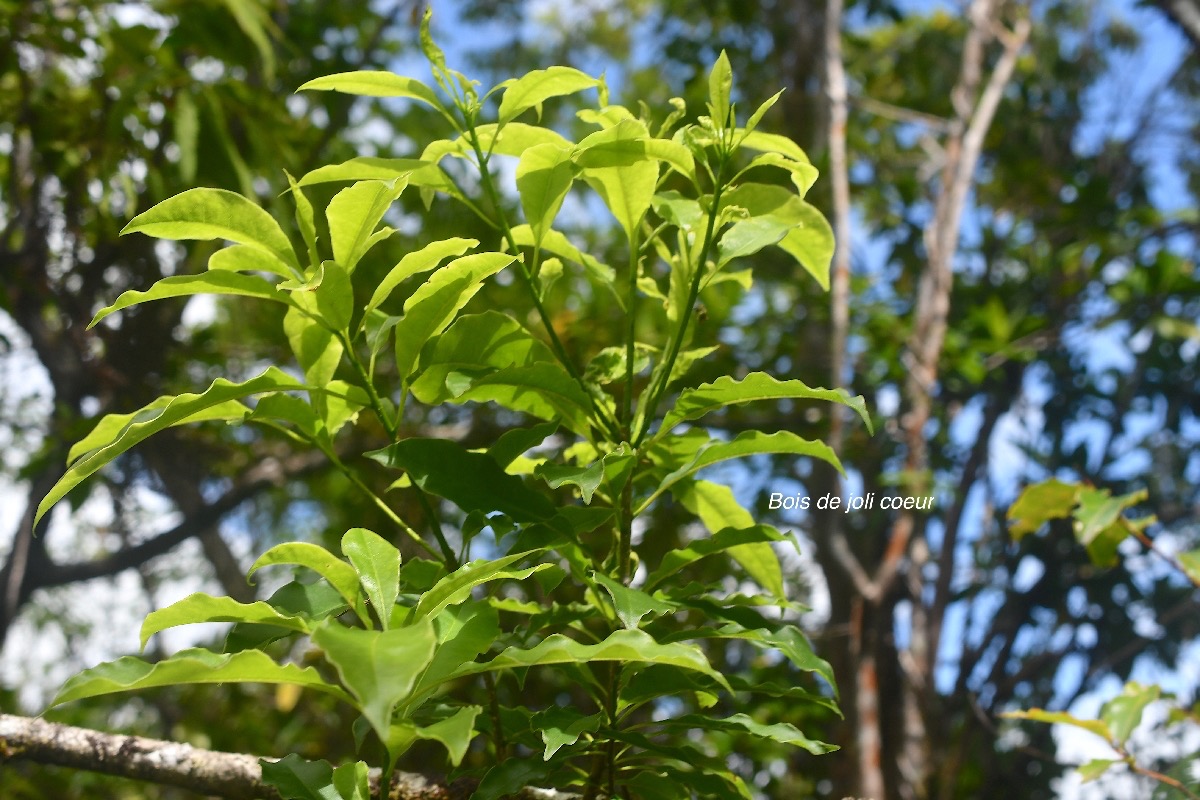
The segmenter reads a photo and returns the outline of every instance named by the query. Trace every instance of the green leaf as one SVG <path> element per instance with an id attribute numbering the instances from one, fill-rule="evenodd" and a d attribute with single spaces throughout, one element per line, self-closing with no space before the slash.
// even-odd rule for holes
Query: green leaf
<path id="1" fill-rule="evenodd" d="M 806 160 L 800 161 L 789 158 L 778 153 L 768 152 L 757 156 L 739 173 L 739 177 L 752 169 L 766 166 L 779 168 L 787 171 L 800 197 L 803 198 L 819 177 L 819 171 Z"/>
<path id="2" fill-rule="evenodd" d="M 333 772 L 333 784 L 339 795 L 344 800 L 373 800 L 370 793 L 369 770 L 367 764 L 361 761 L 339 765 Z"/>
<path id="3" fill-rule="evenodd" d="M 1186 576 L 1196 585 L 1200 585 L 1200 549 L 1196 549 L 1179 555 L 1178 560 Z"/>
<path id="4" fill-rule="evenodd" d="M 711 555 L 750 544 L 775 542 L 785 540 L 784 536 L 772 526 L 764 525 L 757 525 L 745 528 L 727 527 L 719 530 L 708 538 L 703 538 L 692 541 L 686 547 L 672 550 L 665 554 L 656 569 L 648 575 L 645 581 L 645 591 L 651 591 L 665 579 L 675 574 L 688 565 Z M 764 584 L 765 588 L 774 591 L 776 587 Z M 773 577 L 769 582 L 775 584 Z"/>
<path id="5" fill-rule="evenodd" d="M 382 740 L 386 740 L 396 706 L 410 696 L 418 678 L 432 659 L 436 644 L 435 632 L 431 620 L 421 620 L 409 626 L 383 631 L 348 628 L 328 620 L 312 633 L 312 641 L 324 651 L 326 659 L 335 667 L 341 680 L 356 700 L 356 705 Z"/>
<path id="6" fill-rule="evenodd" d="M 195 648 L 181 651 L 171 657 L 152 663 L 133 657 L 125 657 L 86 670 L 67 681 L 50 705 L 54 706 L 75 700 L 140 689 L 179 685 L 225 683 L 248 683 L 291 684 L 320 691 L 349 702 L 351 698 L 338 687 L 325 682 L 315 668 L 276 664 L 262 651 L 250 650 L 232 654 L 219 654 L 203 649 Z"/>
<path id="7" fill-rule="evenodd" d="M 832 667 L 829 663 L 815 654 L 809 641 L 795 625 L 781 625 L 778 630 L 762 629 L 747 629 L 735 623 L 716 629 L 702 629 L 690 632 L 685 630 L 679 632 L 678 639 L 707 638 L 734 639 L 746 641 L 761 649 L 776 650 L 801 670 L 819 675 L 827 682 L 836 695 L 837 687 Z M 715 610 L 721 610 L 718 605 Z"/>
<path id="8" fill-rule="evenodd" d="M 718 268 L 732 260 L 754 254 L 766 247 L 779 243 L 794 226 L 792 222 L 776 216 L 763 216 L 736 222 L 723 233 L 719 241 L 717 264 Z"/>
<path id="9" fill-rule="evenodd" d="M 785 90 L 781 90 L 766 100 L 755 110 L 747 121 L 744 131 L 747 133 L 753 132 L 768 110 L 773 107 L 782 95 Z"/>
<path id="10" fill-rule="evenodd" d="M 310 290 L 299 290 L 292 293 L 293 300 L 297 307 L 318 320 L 330 331 L 344 332 L 348 330 L 354 307 L 353 289 L 349 273 L 337 261 L 324 261 L 321 266 L 319 283 Z"/>
<path id="11" fill-rule="evenodd" d="M 556 422 L 545 422 L 526 428 L 522 428 L 506 431 L 497 438 L 487 450 L 487 454 L 503 468 L 507 468 L 517 458 L 543 442 L 559 428 Z"/>
<path id="12" fill-rule="evenodd" d="M 479 289 L 483 280 L 503 269 L 517 259 L 513 256 L 499 253 L 480 253 L 456 259 L 437 271 L 409 297 L 404 306 L 405 314 L 395 328 L 397 364 L 401 378 L 405 379 L 414 372 L 422 347 L 436 335 L 441 333 Z"/>
<path id="13" fill-rule="evenodd" d="M 274 546 L 259 556 L 247 573 L 248 580 L 258 570 L 266 566 L 281 565 L 295 565 L 305 567 L 315 572 L 327 581 L 346 601 L 352 607 L 359 606 L 359 576 L 355 568 L 323 547 L 311 543 L 301 542 L 288 542 Z"/>
<path id="14" fill-rule="evenodd" d="M 455 389 L 459 393 L 453 401 L 461 403 L 469 401 L 480 402 L 494 401 L 505 407 L 547 420 L 558 420 L 573 431 L 587 437 L 590 427 L 588 422 L 589 398 L 566 370 L 555 361 L 537 361 L 530 364 L 504 368 L 475 378 L 460 374 L 456 376 L 458 383 Z"/>
<path id="15" fill-rule="evenodd" d="M 810 163 L 808 156 L 801 147 L 788 137 L 759 131 L 748 131 L 740 128 L 737 133 L 742 137 L 740 141 L 741 146 L 753 150 L 765 153 L 773 153 L 782 155 L 797 162 Z"/>
<path id="16" fill-rule="evenodd" d="M 1082 729 L 1101 737 L 1107 742 L 1113 742 L 1115 737 L 1106 723 L 1100 720 L 1088 719 L 1080 719 L 1066 712 L 1052 712 L 1036 708 L 1034 709 L 1000 713 L 1001 717 L 1013 719 L 1024 719 L 1051 724 L 1059 723 Z"/>
<path id="17" fill-rule="evenodd" d="M 660 644 L 642 630 L 621 630 L 613 633 L 600 643 L 592 645 L 582 644 L 561 634 L 553 634 L 531 649 L 510 647 L 489 662 L 467 664 L 455 672 L 454 677 L 499 670 L 558 664 L 587 664 L 598 661 L 613 661 L 628 663 L 668 664 L 704 673 L 728 690 L 727 680 L 711 666 L 701 650 L 694 646 L 677 643 Z"/>
<path id="18" fill-rule="evenodd" d="M 620 301 L 613 288 L 615 280 L 615 271 L 589 254 L 582 251 L 577 247 L 563 234 L 559 231 L 551 229 L 545 232 L 540 245 L 542 250 L 558 257 L 582 266 L 587 273 L 600 284 L 609 288 Z M 517 247 L 534 247 L 535 241 L 530 225 L 521 225 L 513 228 L 512 234 Z"/>
<path id="19" fill-rule="evenodd" d="M 220 249 L 210 256 L 207 267 L 209 271 L 240 272 L 264 272 L 288 279 L 296 279 L 298 273 L 275 256 L 260 249 L 238 244 Z M 197 277 L 195 276 L 172 276 L 176 277 Z M 257 293 L 249 296 L 262 296 Z M 270 299 L 276 299 L 273 295 Z M 230 292 L 219 292 L 225 294 Z"/>
<path id="20" fill-rule="evenodd" d="M 388 629 L 391 612 L 399 593 L 399 578 L 402 554 L 396 548 L 374 532 L 364 528 L 351 528 L 342 538 L 341 545 L 342 551 L 349 560 L 358 577 L 364 593 L 374 609 L 383 629 Z"/>
<path id="21" fill-rule="evenodd" d="M 264 279 L 257 276 L 222 270 L 211 270 L 204 273 L 168 277 L 158 281 L 145 291 L 130 290 L 122 293 L 114 303 L 98 312 L 89 325 L 90 329 L 111 314 L 137 304 L 169 298 L 207 294 L 254 297 L 287 304 L 291 303 L 289 296 Z"/>
<path id="22" fill-rule="evenodd" d="M 296 91 L 313 90 L 323 90 L 334 91 L 355 95 L 377 97 L 402 97 L 418 100 L 444 113 L 448 113 L 438 97 L 432 89 L 416 79 L 401 76 L 385 71 L 360 70 L 319 77 L 304 84 Z"/>
<path id="23" fill-rule="evenodd" d="M 578 70 L 563 66 L 553 66 L 546 69 L 535 70 L 507 84 L 502 97 L 498 112 L 498 123 L 503 126 L 528 109 L 537 107 L 540 115 L 541 104 L 548 98 L 576 93 L 598 85 L 598 80 Z"/>
<path id="24" fill-rule="evenodd" d="M 482 559 L 469 562 L 441 579 L 436 585 L 422 596 L 412 616 L 415 621 L 438 615 L 449 606 L 461 603 L 469 599 L 474 588 L 488 582 L 503 580 L 522 580 L 537 572 L 552 565 L 542 564 L 527 569 L 509 569 L 513 565 L 528 557 L 531 552 L 522 552 L 491 560 Z"/>
<path id="25" fill-rule="evenodd" d="M 737 501 L 731 489 L 727 486 L 699 480 L 680 483 L 672 490 L 672 495 L 690 511 L 698 516 L 713 535 L 727 528 L 746 529 L 754 527 L 754 519 Z M 777 556 L 769 543 L 746 543 L 730 548 L 729 553 L 757 583 L 777 598 L 785 597 L 781 565 Z"/>
<path id="26" fill-rule="evenodd" d="M 276 221 L 264 210 L 247 198 L 227 190 L 197 187 L 165 200 L 137 216 L 122 229 L 122 234 L 140 232 L 158 238 L 178 240 L 201 239 L 224 239 L 260 249 L 274 256 L 287 265 L 298 268 L 298 263 L 290 242 Z"/>
<path id="27" fill-rule="evenodd" d="M 343 613 L 348 607 L 346 600 L 325 580 L 308 583 L 292 580 L 274 592 L 266 602 L 280 613 L 301 617 L 307 621 L 313 622 Z M 223 651 L 228 653 L 251 649 L 262 649 L 266 644 L 291 635 L 288 630 L 268 624 L 235 623 L 226 636 Z"/>
<path id="28" fill-rule="evenodd" d="M 435 268 L 445 259 L 454 256 L 459 256 L 468 250 L 478 246 L 478 240 L 455 237 L 434 242 L 414 252 L 407 254 L 394 266 L 377 286 L 365 308 L 364 317 L 385 302 L 394 290 L 408 278 Z"/>
<path id="29" fill-rule="evenodd" d="M 522 153 L 516 169 L 516 182 L 525 216 L 534 235 L 534 242 L 539 244 L 547 229 L 551 227 L 575 178 L 576 168 L 571 159 L 571 150 L 552 144 L 542 144 L 527 149 Z"/>
<path id="30" fill-rule="evenodd" d="M 1122 512 L 1146 499 L 1146 489 L 1112 497 L 1107 490 L 1082 487 L 1079 491 L 1079 507 L 1075 511 L 1075 539 L 1085 546 L 1093 564 L 1101 566 L 1113 566 L 1117 560 L 1117 547 L 1130 533 L 1119 521 Z"/>
<path id="31" fill-rule="evenodd" d="M 389 182 L 370 180 L 357 182 L 337 193 L 329 204 L 326 210 L 334 259 L 348 273 L 352 274 L 358 262 L 366 252 L 384 236 L 391 235 L 392 229 L 386 228 L 377 233 L 375 229 L 387 211 L 408 185 L 405 177 Z"/>
<path id="32" fill-rule="evenodd" d="M 701 444 L 690 453 L 686 453 L 682 464 L 664 477 L 651 495 L 639 508 L 636 513 L 640 514 L 659 496 L 676 483 L 694 474 L 705 467 L 727 460 L 758 454 L 784 454 L 814 457 L 832 465 L 844 474 L 842 466 L 835 453 L 823 442 L 808 440 L 790 432 L 784 431 L 768 434 L 753 430 L 743 432 L 732 440 L 726 441 L 711 439 Z"/>
<path id="33" fill-rule="evenodd" d="M 179 148 L 179 163 L 180 177 L 185 184 L 194 183 L 197 164 L 197 146 L 200 128 L 198 110 L 191 93 L 183 89 L 177 89 L 174 96 L 175 106 L 172 118 L 176 143 Z"/>
<path id="34" fill-rule="evenodd" d="M 602 723 L 603 717 L 600 713 L 585 715 L 572 708 L 553 706 L 534 715 L 530 721 L 533 729 L 539 732 L 545 745 L 544 760 L 548 760 L 563 747 L 575 744 L 583 733 L 595 733 Z"/>
<path id="35" fill-rule="evenodd" d="M 587 155 L 604 154 L 605 158 L 593 159 L 589 162 L 600 165 L 584 169 L 584 177 L 600 196 L 632 242 L 638 234 L 641 222 L 653 199 L 659 173 L 658 162 L 646 152 L 644 143 L 647 133 L 644 125 L 638 121 L 628 120 L 615 126 L 590 135 L 580 142 L 573 157 L 578 164 L 581 158 L 588 163 Z M 641 156 L 630 156 L 628 149 L 630 145 L 641 151 Z M 614 147 L 624 145 L 619 149 L 614 152 Z"/>
<path id="36" fill-rule="evenodd" d="M 830 268 L 835 247 L 833 230 L 825 216 L 814 206 L 801 200 L 798 209 L 799 225 L 787 233 L 777 246 L 792 256 L 820 285 L 825 290 L 829 289 Z"/>
<path id="37" fill-rule="evenodd" d="M 88 437 L 93 449 L 76 460 L 46 495 L 39 505 L 35 520 L 39 519 L 59 500 L 102 467 L 148 437 L 169 427 L 212 418 L 214 408 L 229 409 L 229 401 L 267 392 L 303 389 L 303 385 L 275 367 L 270 367 L 262 374 L 243 383 L 232 383 L 222 378 L 218 379 L 206 390 L 199 394 L 183 394 L 170 398 L 160 398 L 137 412 L 118 431 L 106 426 L 105 432 L 112 435 L 106 440 Z M 245 415 L 251 413 L 247 407 Z"/>
<path id="38" fill-rule="evenodd" d="M 732 70 L 726 53 L 723 49 L 711 70 L 709 77 L 709 109 L 713 122 L 721 129 L 728 127 L 733 127 L 734 121 L 731 117 Z"/>
<path id="39" fill-rule="evenodd" d="M 438 165 L 421 159 L 368 157 L 364 156 L 350 159 L 341 163 L 322 166 L 305 174 L 297 184 L 301 187 L 331 182 L 354 181 L 391 181 L 404 178 L 408 184 L 457 191 L 450 179 Z"/>
<path id="40" fill-rule="evenodd" d="M 629 587 L 600 572 L 595 572 L 592 578 L 608 592 L 612 599 L 614 608 L 624 627 L 629 630 L 638 630 L 642 619 L 648 615 L 660 616 L 672 613 L 678 608 L 675 604 L 658 599 L 643 591 Z"/>
<path id="41" fill-rule="evenodd" d="M 875 432 L 862 395 L 852 396 L 844 390 L 833 390 L 821 388 L 811 388 L 798 379 L 780 381 L 765 373 L 754 372 L 739 380 L 724 376 L 711 383 L 682 391 L 673 407 L 665 416 L 661 425 L 650 441 L 654 441 L 666 434 L 681 422 L 697 419 L 723 407 L 757 401 L 779 399 L 815 399 L 838 403 L 854 410 L 864 422 L 870 432 Z"/>
<path id="42" fill-rule="evenodd" d="M 277 789 L 282 800 L 348 800 L 350 796 L 342 795 L 334 785 L 332 766 L 326 760 L 308 761 L 295 754 L 290 754 L 279 761 L 261 760 L 263 782 Z"/>
<path id="43" fill-rule="evenodd" d="M 173 395 L 163 395 L 137 412 L 124 414 L 111 414 L 104 416 L 86 436 L 71 447 L 68 453 L 67 460 L 68 465 L 74 463 L 79 457 L 110 443 L 126 428 L 132 423 L 146 419 L 158 409 L 164 408 L 178 398 Z M 192 415 L 189 420 L 190 422 L 239 420 L 245 418 L 251 410 L 239 400 L 230 400 L 209 407 Z"/>
<path id="44" fill-rule="evenodd" d="M 335 333 L 298 308 L 290 308 L 284 317 L 283 326 L 285 335 L 308 383 L 312 386 L 324 386 L 331 382 L 344 353 L 344 347 Z M 336 315 L 343 315 L 345 310 L 329 309 Z M 332 299 L 327 289 L 326 297 Z"/>
<path id="45" fill-rule="evenodd" d="M 501 635 L 498 611 L 487 601 L 466 599 L 461 602 L 447 605 L 433 617 L 438 643 L 434 657 L 418 685 L 418 694 L 437 686 L 445 675 L 450 674 L 461 665 L 488 651 L 497 638 Z"/>
<path id="46" fill-rule="evenodd" d="M 1121 694 L 1105 703 L 1100 712 L 1100 718 L 1108 727 L 1116 743 L 1123 745 L 1141 721 L 1143 713 L 1147 706 L 1160 698 L 1162 690 L 1158 685 L 1146 686 L 1133 681 L 1126 683 Z"/>
<path id="47" fill-rule="evenodd" d="M 455 442 L 442 439 L 409 438 L 367 455 L 388 466 L 406 470 L 415 484 L 425 490 L 448 500 L 466 511 L 479 511 L 486 514 L 498 510 L 520 523 L 551 519 L 556 510 L 545 496 L 532 490 L 518 477 L 507 473 L 487 454 L 467 451 Z"/>
<path id="48" fill-rule="evenodd" d="M 140 646 L 144 649 L 148 640 L 152 635 L 168 628 L 195 623 L 220 622 L 250 623 L 274 626 L 306 634 L 310 628 L 302 617 L 281 613 L 266 602 L 259 601 L 246 605 L 226 596 L 216 597 L 202 593 L 195 593 L 165 608 L 153 611 L 145 618 L 141 630 Z"/>
<path id="49" fill-rule="evenodd" d="M 470 386 L 463 377 L 481 377 L 503 368 L 553 360 L 553 355 L 548 347 L 534 337 L 513 318 L 500 312 L 488 310 L 480 314 L 466 315 L 459 318 L 421 354 L 422 372 L 411 384 L 411 392 L 423 403 L 434 405 L 457 398 Z"/>
<path id="50" fill-rule="evenodd" d="M 810 739 L 794 726 L 788 723 L 762 724 L 742 712 L 726 718 L 717 718 L 693 714 L 670 720 L 668 724 L 672 727 L 690 730 L 744 731 L 759 737 L 802 748 L 814 755 L 821 755 L 838 750 L 838 746 Z"/>
<path id="51" fill-rule="evenodd" d="M 1078 767 L 1076 771 L 1080 774 L 1083 784 L 1097 779 L 1103 775 L 1110 767 L 1125 763 L 1121 760 L 1117 759 L 1092 759 Z"/>
<path id="52" fill-rule="evenodd" d="M 420 726 L 408 721 L 394 725 L 389 734 L 389 752 L 403 752 L 411 742 L 417 739 L 438 741 L 446 747 L 452 765 L 458 767 L 465 756 L 471 740 L 475 735 L 475 719 L 482 710 L 481 706 L 466 706 L 461 708 L 452 715 L 431 725 Z"/>
<path id="53" fill-rule="evenodd" d="M 1079 495 L 1080 485 L 1076 483 L 1065 483 L 1053 478 L 1025 488 L 1008 510 L 1009 532 L 1015 541 L 1020 541 L 1024 536 L 1035 532 L 1050 520 L 1070 517 Z"/>
<path id="54" fill-rule="evenodd" d="M 293 176 L 285 170 L 293 200 L 296 206 L 295 218 L 304 240 L 309 257 L 309 262 L 312 269 L 316 269 L 321 261 L 317 245 L 317 236 L 315 224 L 315 218 L 313 206 Z"/>
<path id="55" fill-rule="evenodd" d="M 537 477 L 542 478 L 551 488 L 556 489 L 568 484 L 579 487 L 582 498 L 586 504 L 590 504 L 594 493 L 604 479 L 605 472 L 603 460 L 598 460 L 592 464 L 585 467 L 563 465 L 541 464 L 535 468 L 534 473 Z"/>

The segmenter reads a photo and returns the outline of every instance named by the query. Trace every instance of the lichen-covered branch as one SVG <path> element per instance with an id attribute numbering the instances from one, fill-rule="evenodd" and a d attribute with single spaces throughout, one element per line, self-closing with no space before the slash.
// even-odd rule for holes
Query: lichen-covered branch
<path id="1" fill-rule="evenodd" d="M 207 750 L 180 743 L 134 736 L 113 734 L 54 723 L 37 718 L 0 714 L 0 763 L 22 760 L 77 769 L 187 789 L 201 794 L 236 800 L 280 800 L 274 788 L 263 784 L 259 756 Z M 392 800 L 457 800 L 468 797 L 474 788 L 474 782 L 443 783 L 414 773 L 396 773 L 390 796 Z M 530 787 L 515 796 L 521 800 L 579 800 L 577 795 Z"/>

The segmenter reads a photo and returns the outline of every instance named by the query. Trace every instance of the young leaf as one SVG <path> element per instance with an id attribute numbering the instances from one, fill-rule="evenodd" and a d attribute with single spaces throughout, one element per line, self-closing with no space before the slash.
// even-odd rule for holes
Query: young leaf
<path id="1" fill-rule="evenodd" d="M 709 109 L 713 122 L 721 129 L 734 126 L 730 115 L 732 83 L 732 72 L 727 55 L 723 49 L 711 70 L 709 77 Z"/>
<path id="2" fill-rule="evenodd" d="M 580 435 L 587 437 L 590 431 L 588 397 L 566 370 L 555 361 L 537 361 L 529 364 L 504 368 L 474 378 L 460 373 L 449 376 L 458 382 L 452 388 L 457 395 L 453 402 L 495 402 L 505 407 L 545 420 L 556 420 Z"/>
<path id="3" fill-rule="evenodd" d="M 247 605 L 228 597 L 216 597 L 202 593 L 195 593 L 167 607 L 152 612 L 145 618 L 141 630 L 140 646 L 144 649 L 148 640 L 153 634 L 169 628 L 190 624 L 213 622 L 249 623 L 274 626 L 306 634 L 309 628 L 305 620 L 298 616 L 283 614 L 262 600 Z"/>
<path id="4" fill-rule="evenodd" d="M 39 505 L 35 520 L 39 519 L 62 497 L 102 467 L 148 437 L 169 427 L 211 418 L 212 408 L 226 408 L 229 401 L 267 392 L 303 389 L 303 385 L 275 367 L 270 367 L 260 375 L 239 385 L 220 378 L 201 394 L 184 394 L 168 399 L 166 403 L 160 398 L 132 416 L 128 422 L 107 441 L 92 440 L 93 449 L 73 463 L 46 495 Z M 246 407 L 244 417 L 251 411 Z"/>
<path id="5" fill-rule="evenodd" d="M 755 372 L 740 380 L 725 375 L 711 383 L 683 391 L 671 410 L 666 414 L 660 427 L 649 442 L 654 442 L 682 422 L 697 419 L 723 407 L 757 401 L 779 399 L 814 399 L 838 403 L 854 410 L 863 420 L 869 431 L 873 433 L 873 426 L 862 396 L 851 396 L 844 390 L 833 390 L 809 387 L 800 380 L 780 381 L 765 373 Z"/>
<path id="6" fill-rule="evenodd" d="M 659 171 L 657 160 L 646 152 L 644 142 L 648 134 L 643 123 L 631 120 L 590 135 L 580 142 L 573 157 L 576 162 L 592 163 L 596 165 L 584 169 L 584 176 L 602 198 L 631 241 L 636 237 L 642 220 L 652 201 Z M 631 145 L 641 153 L 631 155 L 627 147 Z M 587 157 L 602 154 L 598 159 Z M 614 151 L 615 145 L 625 145 Z"/>
<path id="7" fill-rule="evenodd" d="M 432 89 L 416 79 L 401 76 L 385 71 L 358 70 L 320 77 L 306 82 L 296 91 L 313 90 L 329 90 L 355 95 L 377 97 L 402 97 L 418 100 L 444 113 L 448 113 L 438 97 Z"/>
<path id="8" fill-rule="evenodd" d="M 753 150 L 765 153 L 776 153 L 798 162 L 810 163 L 808 156 L 801 147 L 789 138 L 785 136 L 758 131 L 748 131 L 740 128 L 737 133 L 741 137 L 740 142 L 741 146 Z"/>
<path id="9" fill-rule="evenodd" d="M 322 326 L 332 332 L 343 332 L 347 331 L 353 312 L 354 304 L 353 289 L 350 276 L 346 269 L 336 261 L 324 261 L 321 266 L 321 278 L 319 284 L 309 290 L 299 290 L 292 293 L 293 300 L 297 307 L 320 322 Z"/>
<path id="10" fill-rule="evenodd" d="M 551 350 L 510 316 L 489 310 L 480 314 L 466 315 L 459 318 L 421 354 L 422 372 L 411 384 L 413 395 L 427 405 L 435 405 L 458 397 L 464 388 L 462 376 L 480 377 L 507 367 L 526 365 L 554 359 Z"/>
<path id="11" fill-rule="evenodd" d="M 366 596 L 374 609 L 383 629 L 388 630 L 391 612 L 399 593 L 399 581 L 401 554 L 396 548 L 374 532 L 363 528 L 351 528 L 343 537 L 341 543 L 342 551 L 351 563 Z"/>
<path id="12" fill-rule="evenodd" d="M 1146 686 L 1133 681 L 1126 683 L 1121 694 L 1105 703 L 1100 712 L 1100 718 L 1108 727 L 1116 743 L 1123 745 L 1141 721 L 1143 713 L 1148 705 L 1159 699 L 1161 695 L 1161 687 L 1154 685 Z"/>
<path id="13" fill-rule="evenodd" d="M 429 620 L 421 620 L 410 626 L 384 631 L 353 629 L 328 620 L 312 633 L 313 642 L 324 651 L 326 659 L 335 667 L 342 682 L 357 701 L 355 705 L 382 739 L 386 740 L 396 706 L 411 694 L 417 679 L 433 657 L 436 641 L 433 625 Z"/>
<path id="14" fill-rule="evenodd" d="M 1118 764 L 1123 764 L 1124 761 L 1116 759 L 1092 759 L 1078 767 L 1077 770 L 1084 784 L 1099 778 L 1112 767 Z"/>
<path id="15" fill-rule="evenodd" d="M 398 178 L 391 182 L 377 181 L 359 181 L 337 193 L 329 204 L 326 210 L 334 259 L 348 273 L 352 274 L 358 262 L 367 251 L 382 238 L 394 232 L 389 227 L 377 232 L 376 227 L 387 211 L 407 186 L 407 178 Z"/>
<path id="16" fill-rule="evenodd" d="M 258 570 L 266 566 L 279 565 L 295 565 L 305 567 L 315 572 L 327 581 L 346 601 L 352 607 L 359 606 L 359 576 L 353 566 L 338 558 L 331 552 L 315 544 L 303 542 L 288 542 L 274 546 L 262 554 L 253 564 L 247 574 L 248 579 Z"/>
<path id="17" fill-rule="evenodd" d="M 405 314 L 395 328 L 397 364 L 401 378 L 406 379 L 415 369 L 420 352 L 426 343 L 446 328 L 458 312 L 480 288 L 483 280 L 503 269 L 514 261 L 516 257 L 498 253 L 480 253 L 459 258 L 440 269 L 410 296 L 404 305 Z"/>
<path id="18" fill-rule="evenodd" d="M 534 236 L 535 243 L 540 244 L 546 230 L 550 228 L 558 213 L 576 175 L 576 166 L 571 162 L 571 150 L 550 143 L 528 148 L 521 156 L 516 171 L 516 183 L 525 215 Z"/>
<path id="19" fill-rule="evenodd" d="M 296 207 L 295 217 L 308 251 L 310 267 L 315 270 L 321 262 L 317 244 L 314 209 L 311 203 L 293 176 L 285 170 L 294 203 Z"/>
<path id="20" fill-rule="evenodd" d="M 290 308 L 284 317 L 283 326 L 284 332 L 298 363 L 303 370 L 307 381 L 312 386 L 325 386 L 332 380 L 344 354 L 344 347 L 335 333 L 299 308 Z M 335 316 L 344 316 L 344 311 L 332 310 Z M 327 291 L 326 298 L 331 297 Z"/>
<path id="21" fill-rule="evenodd" d="M 502 97 L 498 113 L 498 124 L 503 126 L 528 109 L 536 107 L 540 110 L 541 104 L 548 98 L 571 94 L 597 86 L 599 81 L 573 68 L 562 66 L 553 66 L 546 69 L 535 70 L 507 84 Z"/>
<path id="22" fill-rule="evenodd" d="M 1015 541 L 1020 541 L 1024 536 L 1035 532 L 1051 519 L 1069 518 L 1079 496 L 1080 486 L 1075 483 L 1066 483 L 1053 478 L 1038 484 L 1026 487 L 1010 507 L 1006 515 L 1009 522 L 1009 532 Z"/>
<path id="23" fill-rule="evenodd" d="M 158 238 L 179 240 L 198 239 L 225 239 L 263 250 L 293 268 L 299 267 L 290 242 L 276 221 L 265 210 L 241 195 L 223 189 L 195 188 L 165 200 L 131 220 L 122 230 L 122 234 L 140 232 Z"/>
<path id="24" fill-rule="evenodd" d="M 1052 712 L 1036 708 L 1034 709 L 1000 713 L 1001 717 L 1013 719 L 1024 719 L 1051 724 L 1059 723 L 1082 729 L 1101 737 L 1107 742 L 1113 742 L 1115 738 L 1109 726 L 1103 720 L 1081 719 L 1065 712 Z"/>
<path id="25" fill-rule="evenodd" d="M 250 650 L 232 654 L 217 654 L 204 649 L 194 648 L 181 651 L 168 658 L 152 663 L 133 657 L 124 657 L 86 670 L 67 681 L 50 705 L 54 706 L 75 700 L 140 689 L 189 684 L 244 683 L 291 684 L 324 692 L 347 702 L 352 700 L 339 687 L 325 682 L 317 671 L 311 667 L 302 668 L 293 664 L 279 665 L 261 651 Z"/>
<path id="26" fill-rule="evenodd" d="M 643 591 L 628 587 L 600 572 L 595 572 L 592 578 L 608 592 L 612 599 L 615 610 L 624 627 L 629 630 L 637 630 L 643 617 L 650 615 L 659 616 L 672 613 L 679 608 L 673 603 L 658 599 Z"/>
<path id="27" fill-rule="evenodd" d="M 402 282 L 410 277 L 434 269 L 446 258 L 461 255 L 468 250 L 478 246 L 478 240 L 454 237 L 447 239 L 433 242 L 418 250 L 406 255 L 394 266 L 377 286 L 365 308 L 364 318 L 383 303 Z"/>
<path id="28" fill-rule="evenodd" d="M 556 509 L 545 496 L 530 489 L 519 477 L 507 474 L 493 459 L 483 453 L 469 452 L 453 441 L 441 439 L 409 438 L 367 455 L 383 464 L 405 470 L 416 484 L 426 491 L 445 498 L 466 511 L 503 512 L 520 523 L 551 519 Z"/>
<path id="29" fill-rule="evenodd" d="M 501 634 L 498 612 L 489 602 L 466 599 L 461 602 L 447 605 L 433 617 L 438 641 L 437 649 L 428 669 L 422 677 L 417 690 L 418 694 L 437 686 L 442 676 L 449 674 L 464 663 L 471 661 L 488 650 Z"/>
<path id="30" fill-rule="evenodd" d="M 246 245 L 237 244 L 220 249 L 209 258 L 207 266 L 209 271 L 244 272 L 265 272 L 290 280 L 295 279 L 299 276 L 292 268 L 282 262 L 275 256 L 262 250 Z"/>
<path id="31" fill-rule="evenodd" d="M 169 298 L 207 294 L 254 297 L 291 305 L 288 294 L 279 290 L 271 283 L 257 276 L 219 269 L 197 274 L 174 276 L 161 279 L 145 291 L 131 290 L 123 292 L 113 304 L 99 311 L 88 325 L 89 330 L 111 314 L 137 304 Z"/>

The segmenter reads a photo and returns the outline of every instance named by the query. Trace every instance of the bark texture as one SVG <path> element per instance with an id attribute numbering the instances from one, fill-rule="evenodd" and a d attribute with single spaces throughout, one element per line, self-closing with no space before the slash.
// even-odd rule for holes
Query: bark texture
<path id="1" fill-rule="evenodd" d="M 133 736 L 113 734 L 49 722 L 42 719 L 0 714 L 0 763 L 22 760 L 94 772 L 191 790 L 200 794 L 236 800 L 279 800 L 279 793 L 263 783 L 259 756 L 207 750 L 180 743 Z M 476 786 L 470 781 L 444 782 L 413 773 L 397 773 L 389 795 L 392 800 L 460 800 L 469 796 Z M 578 800 L 578 795 L 531 787 L 514 796 L 518 800 Z M 372 774 L 372 790 L 378 791 L 378 774 Z"/>

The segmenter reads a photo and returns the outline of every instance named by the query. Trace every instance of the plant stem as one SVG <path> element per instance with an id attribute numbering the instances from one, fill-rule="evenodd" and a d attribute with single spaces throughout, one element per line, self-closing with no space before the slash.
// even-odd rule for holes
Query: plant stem
<path id="1" fill-rule="evenodd" d="M 641 423 L 641 428 L 632 442 L 635 448 L 641 444 L 647 434 L 658 405 L 666 391 L 696 303 L 708 258 L 715 237 L 717 220 L 719 216 L 720 202 L 723 191 L 722 179 L 727 157 L 721 153 L 714 181 L 714 191 L 703 244 L 698 257 L 694 276 L 690 286 L 687 300 L 677 329 L 674 333 L 667 358 L 662 365 L 663 369 L 654 383 Z"/>
<path id="2" fill-rule="evenodd" d="M 626 359 L 625 388 L 621 421 L 624 437 L 628 442 L 632 435 L 631 426 L 633 406 L 633 390 L 637 304 L 637 277 L 639 262 L 639 252 L 636 229 L 630 235 L 628 293 Z"/>

